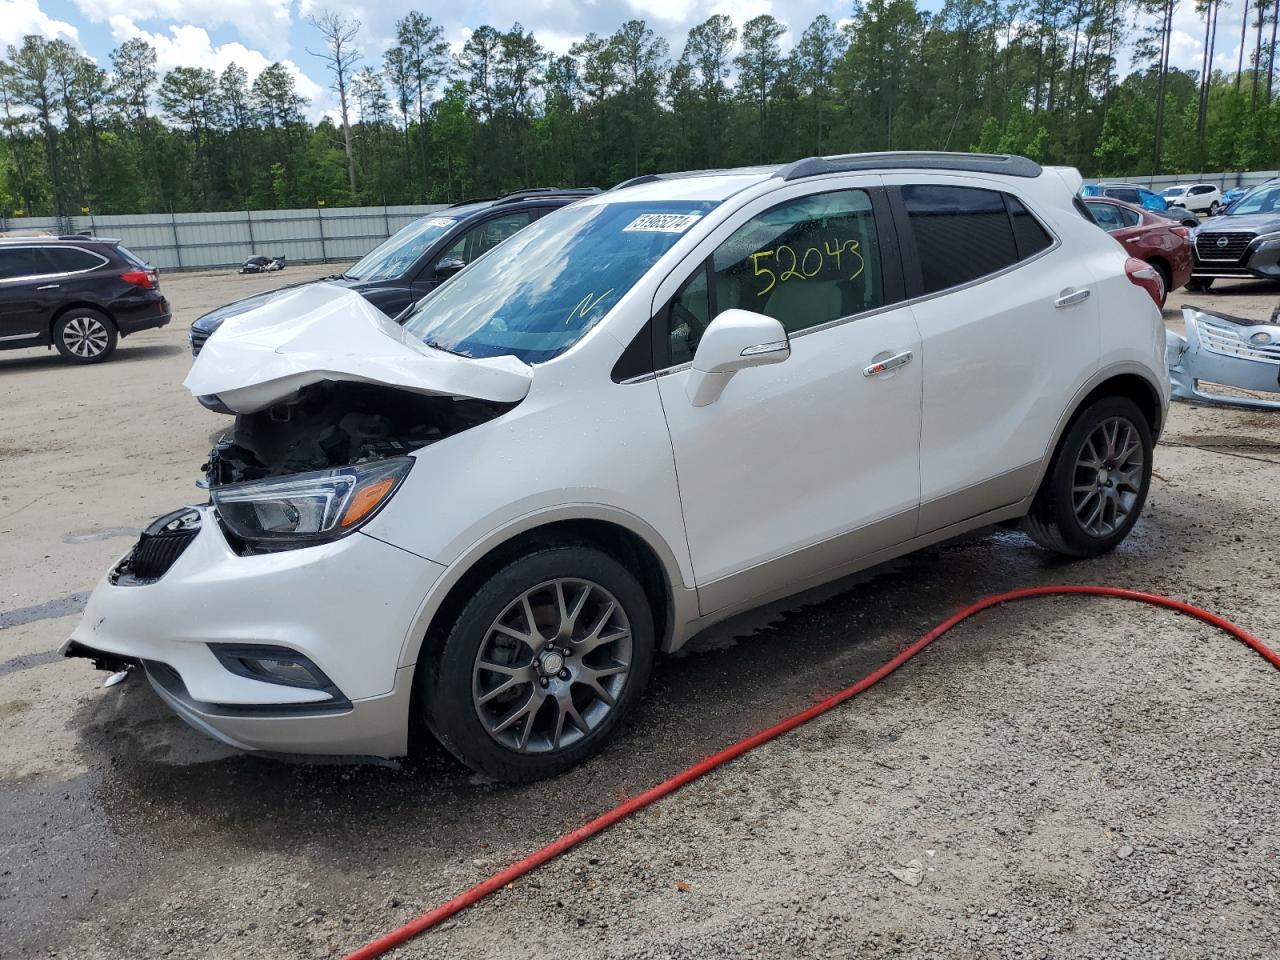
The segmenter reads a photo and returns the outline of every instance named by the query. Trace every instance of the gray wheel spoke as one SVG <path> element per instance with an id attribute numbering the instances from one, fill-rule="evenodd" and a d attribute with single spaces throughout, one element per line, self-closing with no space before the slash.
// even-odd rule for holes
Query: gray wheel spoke
<path id="1" fill-rule="evenodd" d="M 1145 460 L 1141 440 L 1134 425 L 1123 417 L 1112 417 L 1097 425 L 1083 443 L 1077 458 L 1072 486 L 1072 496 L 1076 517 L 1083 530 L 1095 536 L 1111 535 L 1126 522 L 1142 488 Z"/>
<path id="2" fill-rule="evenodd" d="M 632 636 L 626 613 L 613 595 L 598 584 L 582 579 L 562 578 L 534 586 L 513 599 L 488 628 L 475 658 L 472 676 L 474 708 L 492 739 L 514 752 L 545 753 L 568 748 L 593 732 L 616 706 L 629 680 Z"/>

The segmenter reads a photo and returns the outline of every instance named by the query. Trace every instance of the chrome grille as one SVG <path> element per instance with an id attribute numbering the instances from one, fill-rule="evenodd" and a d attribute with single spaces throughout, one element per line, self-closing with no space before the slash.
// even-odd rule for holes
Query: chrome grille
<path id="1" fill-rule="evenodd" d="M 1280 328 L 1273 326 L 1238 327 L 1234 325 L 1220 325 L 1207 322 L 1202 316 L 1195 323 L 1202 347 L 1208 351 L 1220 355 L 1270 363 L 1280 365 Z M 1267 333 L 1271 342 L 1264 344 L 1251 343 L 1250 338 L 1257 333 Z"/>
<path id="2" fill-rule="evenodd" d="M 1220 232 L 1206 233 L 1202 231 L 1196 237 L 1195 249 L 1197 258 L 1203 262 L 1214 262 L 1233 263 L 1239 261 L 1244 255 L 1249 245 L 1257 235 L 1252 232 Z M 1220 242 L 1225 238 L 1227 242 L 1220 246 Z"/>

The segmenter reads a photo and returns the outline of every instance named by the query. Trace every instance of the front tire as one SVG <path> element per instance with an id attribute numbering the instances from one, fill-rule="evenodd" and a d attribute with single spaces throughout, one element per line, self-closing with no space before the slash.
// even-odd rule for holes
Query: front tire
<path id="1" fill-rule="evenodd" d="M 91 308 L 72 308 L 59 317 L 53 324 L 52 339 L 58 351 L 65 360 L 79 364 L 90 364 L 104 361 L 114 352 L 118 341 L 118 335 L 114 323 L 104 314 Z"/>
<path id="2" fill-rule="evenodd" d="M 1207 292 L 1213 284 L 1215 278 L 1193 278 L 1185 285 L 1188 291 L 1200 293 Z"/>
<path id="3" fill-rule="evenodd" d="M 1216 216 L 1221 208 L 1221 204 L 1217 201 L 1213 201 L 1210 206 L 1207 214 L 1211 217 Z"/>
<path id="4" fill-rule="evenodd" d="M 499 781 L 527 782 L 558 774 L 600 750 L 642 693 L 651 669 L 654 645 L 653 620 L 647 597 L 637 578 L 611 557 L 589 546 L 569 544 L 540 548 L 501 567 L 477 588 L 448 628 L 436 656 L 426 660 L 415 687 L 414 713 L 452 754 L 478 772 Z"/>
<path id="5" fill-rule="evenodd" d="M 1114 549 L 1126 538 L 1139 517 L 1149 490 L 1152 465 L 1152 429 L 1138 406 L 1126 397 L 1102 397 L 1080 413 L 1064 435 L 1022 527 L 1038 545 L 1066 556 L 1078 558 L 1096 556 Z"/>

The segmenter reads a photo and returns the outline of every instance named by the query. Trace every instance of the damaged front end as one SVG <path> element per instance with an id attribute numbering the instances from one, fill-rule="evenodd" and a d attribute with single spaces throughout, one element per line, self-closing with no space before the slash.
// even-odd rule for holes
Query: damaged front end
<path id="1" fill-rule="evenodd" d="M 1173 396 L 1181 399 L 1280 411 L 1280 326 L 1274 315 L 1268 323 L 1184 306 L 1185 337 L 1170 331 L 1166 332 L 1166 354 Z"/>
<path id="2" fill-rule="evenodd" d="M 531 368 L 507 356 L 476 361 L 430 348 L 413 338 L 355 293 L 334 286 L 319 285 L 291 291 L 227 322 L 204 346 L 185 384 L 205 404 L 236 414 L 235 427 L 216 444 L 203 470 L 212 505 L 229 543 L 240 553 L 275 551 L 331 540 L 352 532 L 373 516 L 401 485 L 413 464 L 412 452 L 502 415 L 526 396 L 531 380 Z"/>

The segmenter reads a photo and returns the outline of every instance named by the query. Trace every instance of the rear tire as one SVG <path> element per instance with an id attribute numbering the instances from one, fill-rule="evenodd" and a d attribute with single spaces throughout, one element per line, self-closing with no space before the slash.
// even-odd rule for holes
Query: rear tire
<path id="1" fill-rule="evenodd" d="M 1111 396 L 1096 400 L 1078 415 L 1061 439 L 1022 528 L 1040 546 L 1066 556 L 1079 558 L 1096 556 L 1114 549 L 1126 538 L 1139 517 L 1149 490 L 1152 465 L 1152 429 L 1138 406 L 1128 398 Z"/>
<path id="2" fill-rule="evenodd" d="M 465 764 L 496 781 L 527 782 L 559 774 L 600 750 L 641 695 L 653 663 L 654 631 L 649 602 L 638 580 L 613 558 L 590 546 L 566 544 L 537 549 L 502 566 L 477 588 L 445 632 L 441 648 L 421 663 L 414 693 L 414 718 L 427 725 L 442 745 Z"/>
<path id="3" fill-rule="evenodd" d="M 1210 206 L 1208 212 L 1209 216 L 1213 217 L 1217 215 L 1221 207 L 1220 201 L 1213 201 Z"/>
<path id="4" fill-rule="evenodd" d="M 118 341 L 118 334 L 113 322 L 102 312 L 89 308 L 71 308 L 56 319 L 51 330 L 54 345 L 65 360 L 79 364 L 90 364 L 104 361 L 114 352 Z"/>

